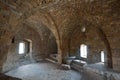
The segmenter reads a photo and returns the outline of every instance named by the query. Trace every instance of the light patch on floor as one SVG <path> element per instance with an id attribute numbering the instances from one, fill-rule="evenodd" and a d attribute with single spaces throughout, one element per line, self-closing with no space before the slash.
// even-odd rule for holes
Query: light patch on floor
<path id="1" fill-rule="evenodd" d="M 6 73 L 7 75 L 15 77 L 20 78 L 23 80 L 83 80 L 81 79 L 82 77 L 79 72 L 77 72 L 73 70 L 64 70 L 59 67 L 61 66 L 48 62 L 44 62 L 46 63 L 38 63 L 26 65 L 22 66 L 7 73 Z"/>

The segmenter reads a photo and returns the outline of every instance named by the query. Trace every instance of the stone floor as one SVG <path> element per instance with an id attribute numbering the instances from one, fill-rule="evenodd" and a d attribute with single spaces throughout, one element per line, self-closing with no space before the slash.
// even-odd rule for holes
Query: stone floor
<path id="1" fill-rule="evenodd" d="M 120 80 L 120 72 L 118 72 L 112 69 L 108 68 L 106 68 L 104 64 L 100 62 L 100 63 L 91 64 L 84 66 L 84 70 L 88 71 L 85 73 L 89 73 L 89 75 L 92 74 L 95 74 L 93 75 L 96 76 L 94 75 L 99 76 L 95 78 L 99 78 L 102 80 Z M 101 76 L 103 78 L 100 78 Z M 92 76 L 94 76 L 92 75 L 90 75 Z M 95 79 L 97 80 L 99 79 Z"/>
<path id="2" fill-rule="evenodd" d="M 13 77 L 5 75 L 1 73 L 0 74 L 0 80 L 22 80 L 14 77 Z"/>
<path id="3" fill-rule="evenodd" d="M 65 70 L 58 65 L 53 63 L 47 62 L 46 61 L 44 62 L 37 63 L 25 65 L 18 68 L 10 71 L 7 73 L 5 74 L 13 77 L 21 78 L 19 79 L 26 80 L 98 80 L 96 79 L 92 79 L 92 77 L 90 77 L 90 76 L 83 73 L 78 72 L 73 70 Z"/>

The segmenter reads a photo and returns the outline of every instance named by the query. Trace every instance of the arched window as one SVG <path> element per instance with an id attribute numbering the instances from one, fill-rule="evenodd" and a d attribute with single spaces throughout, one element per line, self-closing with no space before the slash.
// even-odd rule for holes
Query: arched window
<path id="1" fill-rule="evenodd" d="M 80 46 L 80 57 L 87 58 L 87 45 L 83 44 Z"/>
<path id="2" fill-rule="evenodd" d="M 19 54 L 24 54 L 25 52 L 25 43 L 24 42 L 20 42 L 19 45 Z"/>

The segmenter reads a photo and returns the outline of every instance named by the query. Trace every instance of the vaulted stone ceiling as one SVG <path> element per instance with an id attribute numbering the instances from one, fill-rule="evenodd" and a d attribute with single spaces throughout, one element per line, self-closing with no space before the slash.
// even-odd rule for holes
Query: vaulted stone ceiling
<path id="1" fill-rule="evenodd" d="M 11 26 L 18 25 L 19 21 L 22 20 L 21 22 L 23 23 L 26 21 L 22 22 L 24 20 L 25 20 L 31 16 L 32 17 L 32 16 L 37 20 L 35 20 L 32 18 L 30 19 L 33 19 L 33 22 L 37 21 L 38 23 L 42 23 L 46 25 L 48 27 L 52 29 L 53 29 L 55 28 L 51 25 L 54 24 L 57 28 L 58 30 L 56 31 L 63 35 L 60 36 L 63 37 L 64 35 L 68 36 L 69 34 L 69 33 L 73 32 L 74 28 L 82 26 L 90 27 L 85 24 L 89 23 L 94 25 L 92 26 L 100 26 L 101 29 L 102 27 L 108 36 L 110 35 L 109 31 L 105 31 L 109 29 L 107 28 L 112 28 L 111 25 L 119 25 L 119 17 L 120 19 L 119 12 L 119 0 L 109 0 L 111 1 L 105 0 L 98 1 L 96 0 L 55 0 L 57 1 L 53 0 L 1 0 L 1 14 L 5 15 L 3 17 L 2 15 L 0 16 L 4 18 L 0 21 L 6 24 L 6 21 L 8 21 L 7 23 L 11 24 Z M 15 20 L 15 21 L 12 20 L 16 19 Z M 54 30 L 52 31 L 56 32 Z M 52 23 L 51 21 L 52 19 Z"/>
<path id="2" fill-rule="evenodd" d="M 0 44 L 4 44 L 10 40 L 12 36 L 20 30 L 21 26 L 28 25 L 35 28 L 39 33 L 39 31 L 47 32 L 47 29 L 43 28 L 45 27 L 49 29 L 51 30 L 55 37 L 58 45 L 62 47 L 61 49 L 66 49 L 67 46 L 69 48 L 68 44 L 72 41 L 71 39 L 76 37 L 79 36 L 83 38 L 85 38 L 84 33 L 81 32 L 81 28 L 84 26 L 86 27 L 86 31 L 88 31 L 89 35 L 85 35 L 90 37 L 87 38 L 90 39 L 91 37 L 94 38 L 92 34 L 99 34 L 97 35 L 101 36 L 100 41 L 102 41 L 105 45 L 108 49 L 120 48 L 120 44 L 118 44 L 120 40 L 119 33 L 120 35 L 120 27 L 119 29 L 120 23 L 120 1 L 118 0 L 0 0 L 0 33 L 1 31 L 0 38 Z M 93 29 L 96 32 L 91 33 Z M 44 27 L 40 27 L 40 26 L 44 26 Z M 50 33 L 45 33 L 48 34 Z M 97 42 L 96 38 L 95 39 Z M 81 42 L 82 44 L 82 39 Z"/>

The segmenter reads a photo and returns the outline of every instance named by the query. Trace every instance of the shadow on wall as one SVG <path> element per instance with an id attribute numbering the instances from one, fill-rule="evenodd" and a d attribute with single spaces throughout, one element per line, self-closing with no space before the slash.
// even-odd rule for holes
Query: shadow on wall
<path id="1" fill-rule="evenodd" d="M 7 56 L 5 63 L 4 61 L 3 70 L 1 71 L 6 72 L 14 68 L 18 67 L 22 65 L 28 64 L 35 61 L 34 60 L 32 57 L 33 56 L 37 55 L 41 55 L 40 52 L 40 45 L 41 45 L 40 41 L 41 43 L 40 39 L 41 41 L 39 34 L 33 29 L 28 27 L 24 27 L 24 29 L 20 30 L 14 37 L 14 39 L 11 39 L 11 45 L 10 43 L 9 48 Z M 31 54 L 34 53 L 34 55 Z"/>
<path id="2" fill-rule="evenodd" d="M 6 72 L 14 68 L 16 68 L 22 65 L 33 63 L 34 61 L 32 57 L 32 42 L 30 42 L 26 40 L 25 40 L 23 41 L 22 41 L 16 44 L 11 44 L 10 48 L 9 46 L 8 56 L 7 54 L 7 59 L 3 66 L 3 72 Z"/>

